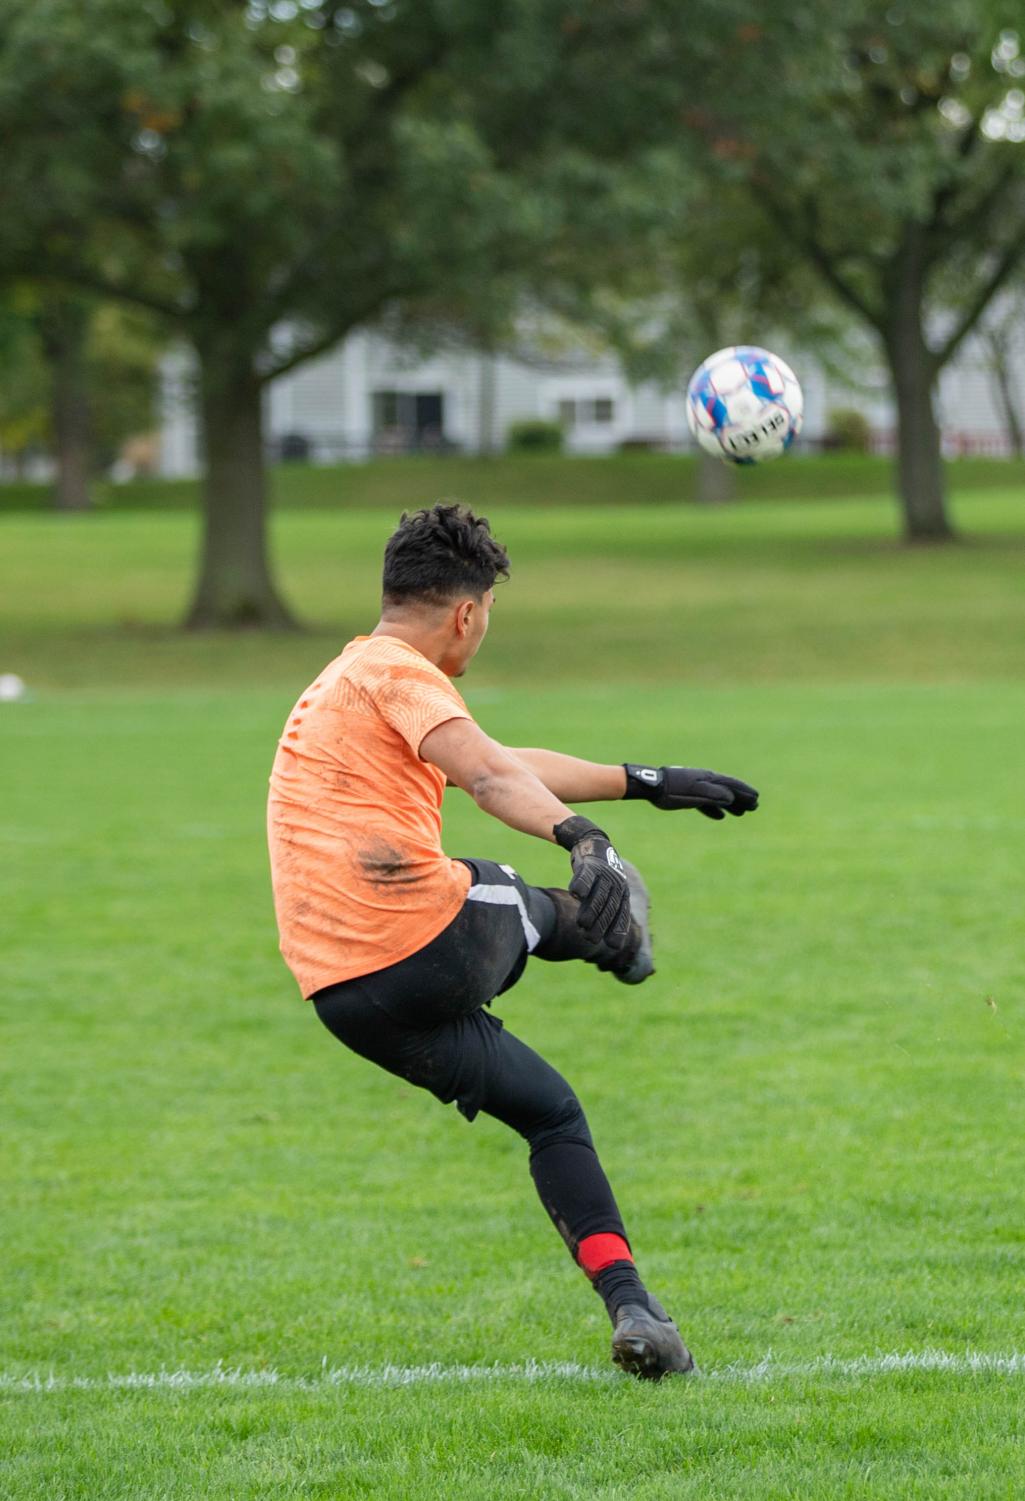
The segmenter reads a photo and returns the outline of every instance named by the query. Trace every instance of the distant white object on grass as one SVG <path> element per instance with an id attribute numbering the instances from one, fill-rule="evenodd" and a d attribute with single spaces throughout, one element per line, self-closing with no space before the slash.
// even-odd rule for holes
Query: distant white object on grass
<path id="1" fill-rule="evenodd" d="M 13 673 L 0 673 L 0 702 L 15 702 L 25 698 L 27 694 L 26 685 L 21 677 Z"/>

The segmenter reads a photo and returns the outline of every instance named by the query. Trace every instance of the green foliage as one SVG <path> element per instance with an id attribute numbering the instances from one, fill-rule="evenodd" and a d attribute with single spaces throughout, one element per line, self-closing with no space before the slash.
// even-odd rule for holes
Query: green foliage
<path id="1" fill-rule="evenodd" d="M 993 294 L 1025 252 L 1025 157 L 1018 136 L 1016 79 L 1025 67 L 1017 8 L 998 2 L 967 8 L 961 0 L 943 0 L 927 7 L 885 6 L 870 0 L 849 0 L 839 8 L 827 0 L 817 0 L 795 12 L 742 4 L 731 18 L 731 47 L 712 47 L 702 32 L 680 61 L 692 91 L 685 117 L 693 141 L 720 179 L 749 188 L 786 242 L 858 316 L 885 334 L 889 330 L 902 260 L 917 272 L 916 294 L 935 310 L 951 303 L 950 268 L 959 266 L 961 316 L 934 338 L 933 359 L 947 360 Z"/>
<path id="2" fill-rule="evenodd" d="M 49 269 L 156 307 L 185 327 L 201 351 L 224 345 L 265 379 L 397 300 L 458 298 L 479 308 L 500 304 L 503 272 L 519 269 L 565 207 L 552 187 L 550 166 L 531 183 L 516 170 L 531 135 L 521 127 L 499 140 L 495 133 L 543 86 L 554 88 L 557 58 L 536 69 L 554 35 L 551 20 L 522 11 L 498 18 L 482 0 L 378 3 L 356 0 L 348 7 L 238 6 L 136 5 L 127 0 L 97 0 L 87 18 L 74 0 L 52 0 L 44 11 L 27 0 L 13 0 L 0 33 L 0 122 L 20 170 L 0 190 L 0 206 L 32 227 L 7 241 L 9 260 L 41 238 Z M 49 194 L 32 202 L 31 185 L 58 127 L 68 136 Z M 61 228 L 74 215 L 86 233 L 72 237 Z M 285 318 L 294 320 L 291 336 L 279 333 Z"/>
<path id="3" fill-rule="evenodd" d="M 6 296 L 0 297 L 0 448 L 8 455 L 20 458 L 45 445 L 50 434 L 49 388 L 48 376 L 34 321 L 35 298 L 28 286 L 15 284 L 9 288 Z"/>
<path id="4" fill-rule="evenodd" d="M 152 316 L 138 309 L 86 299 L 82 307 L 84 333 L 82 363 L 85 394 L 89 395 L 93 467 L 98 471 L 108 468 L 126 439 L 150 433 L 155 423 L 154 401 L 157 357 L 162 344 Z M 52 288 L 24 281 L 14 284 L 0 304 L 0 447 L 15 457 L 29 451 L 53 453 L 55 439 L 53 417 L 55 375 L 52 356 L 54 324 L 63 297 Z"/>
<path id="5" fill-rule="evenodd" d="M 158 358 L 165 341 L 153 316 L 142 310 L 106 302 L 95 308 L 91 322 L 87 353 L 87 371 L 93 396 L 93 421 L 97 466 L 105 468 L 112 462 L 126 438 L 145 437 L 153 432 L 157 417 L 155 406 Z"/>
<path id="6" fill-rule="evenodd" d="M 538 419 L 527 419 L 510 424 L 506 436 L 506 447 L 511 452 L 534 452 L 557 453 L 562 449 L 564 435 L 560 423 Z"/>
<path id="7" fill-rule="evenodd" d="M 837 408 L 831 410 L 827 416 L 826 447 L 830 450 L 866 454 L 871 451 L 871 426 L 865 414 L 854 408 Z"/>

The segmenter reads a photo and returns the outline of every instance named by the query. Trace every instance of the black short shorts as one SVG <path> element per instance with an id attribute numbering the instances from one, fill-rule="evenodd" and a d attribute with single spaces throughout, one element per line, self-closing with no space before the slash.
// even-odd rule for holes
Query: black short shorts
<path id="1" fill-rule="evenodd" d="M 502 1021 L 486 1008 L 521 977 L 529 955 L 554 924 L 553 903 L 544 890 L 527 885 L 511 867 L 484 860 L 466 860 L 473 882 L 458 915 L 436 938 L 412 956 L 376 972 L 323 989 L 312 998 L 321 1021 L 352 1050 L 447 1102 L 455 1101 L 468 1120 L 484 1109 L 521 1131 L 549 1109 L 560 1109 L 571 1091 L 560 1075 L 524 1044 L 504 1030 Z"/>

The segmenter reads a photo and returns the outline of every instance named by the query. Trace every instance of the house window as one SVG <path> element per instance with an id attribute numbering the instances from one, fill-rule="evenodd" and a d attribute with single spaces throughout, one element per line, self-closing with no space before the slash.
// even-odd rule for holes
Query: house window
<path id="1" fill-rule="evenodd" d="M 373 427 L 376 441 L 380 447 L 389 451 L 405 451 L 436 448 L 444 444 L 444 394 L 440 392 L 420 392 L 383 389 L 372 392 Z"/>
<path id="2" fill-rule="evenodd" d="M 615 418 L 615 403 L 612 397 L 594 397 L 566 398 L 558 401 L 558 419 L 561 425 L 568 430 L 578 426 L 605 425 L 611 424 Z"/>

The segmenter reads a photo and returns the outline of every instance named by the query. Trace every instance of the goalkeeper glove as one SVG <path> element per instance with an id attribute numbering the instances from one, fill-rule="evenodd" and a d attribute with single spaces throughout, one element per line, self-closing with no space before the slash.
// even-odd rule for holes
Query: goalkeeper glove
<path id="1" fill-rule="evenodd" d="M 603 940 L 612 949 L 622 948 L 629 933 L 631 917 L 629 891 L 621 859 L 604 832 L 584 817 L 574 815 L 553 827 L 556 843 L 569 852 L 573 871 L 569 892 L 581 901 L 577 919 L 580 927 L 595 941 Z"/>
<path id="2" fill-rule="evenodd" d="M 670 810 L 695 808 L 711 819 L 722 820 L 727 812 L 736 817 L 758 808 L 758 791 L 741 780 L 707 770 L 674 766 L 655 767 L 624 763 L 627 780 L 625 799 L 644 798 L 660 809 Z"/>

